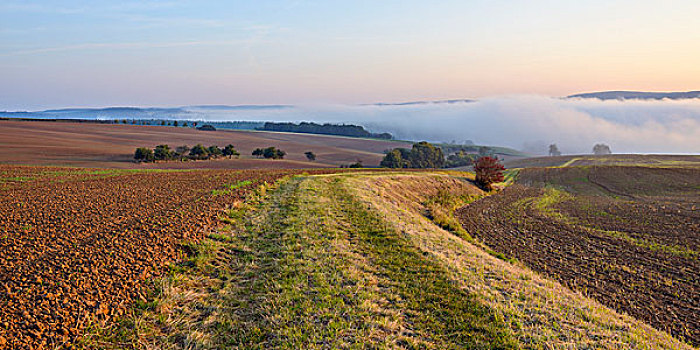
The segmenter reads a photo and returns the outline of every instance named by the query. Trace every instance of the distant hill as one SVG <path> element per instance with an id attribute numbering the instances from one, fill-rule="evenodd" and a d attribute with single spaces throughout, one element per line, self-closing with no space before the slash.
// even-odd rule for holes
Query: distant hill
<path id="1" fill-rule="evenodd" d="M 446 104 L 465 103 L 476 102 L 476 100 L 466 99 L 450 99 L 448 100 L 424 101 L 412 101 L 393 103 L 386 103 L 382 102 L 372 104 L 374 105 L 379 106 L 408 106 L 415 105 L 438 104 Z"/>
<path id="2" fill-rule="evenodd" d="M 121 119 L 125 118 L 134 119 L 202 119 L 207 116 L 209 112 L 226 111 L 244 111 L 273 110 L 289 108 L 293 108 L 293 106 L 285 105 L 238 105 L 234 106 L 222 105 L 200 105 L 196 106 L 188 106 L 167 108 L 149 107 L 151 108 L 131 107 L 82 108 L 49 109 L 49 110 L 27 112 L 23 111 L 15 112 L 6 112 L 0 111 L 0 117 L 19 118 L 29 117 L 43 119 Z"/>
<path id="3" fill-rule="evenodd" d="M 602 92 L 584 93 L 567 96 L 567 98 L 594 98 L 602 100 L 621 100 L 636 99 L 641 100 L 682 99 L 689 99 L 700 98 L 700 91 L 676 92 L 649 92 L 627 91 L 606 91 Z"/>

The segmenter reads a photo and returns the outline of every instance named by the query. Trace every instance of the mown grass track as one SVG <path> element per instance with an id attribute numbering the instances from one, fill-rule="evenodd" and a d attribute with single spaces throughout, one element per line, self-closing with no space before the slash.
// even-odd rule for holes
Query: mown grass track
<path id="1" fill-rule="evenodd" d="M 412 246 L 336 183 L 333 178 L 300 179 L 296 178 L 281 186 L 272 196 L 269 203 L 255 210 L 257 217 L 223 240 L 212 240 L 200 248 L 200 256 L 194 268 L 172 275 L 170 281 L 188 281 L 202 297 L 183 302 L 181 297 L 174 294 L 158 296 L 162 308 L 145 312 L 137 322 L 131 322 L 117 331 L 121 337 L 106 337 L 114 344 L 155 344 L 159 347 L 176 348 L 298 349 L 357 348 L 506 349 L 517 347 L 495 315 L 450 280 L 444 268 Z M 190 322 L 161 322 L 158 315 L 167 310 L 185 310 L 191 314 Z M 136 323 L 147 326 L 135 332 L 127 330 Z M 139 334 L 156 334 L 148 339 L 139 338 Z M 209 276 L 204 283 L 196 276 Z M 227 257 L 225 261 L 218 261 L 222 255 Z"/>

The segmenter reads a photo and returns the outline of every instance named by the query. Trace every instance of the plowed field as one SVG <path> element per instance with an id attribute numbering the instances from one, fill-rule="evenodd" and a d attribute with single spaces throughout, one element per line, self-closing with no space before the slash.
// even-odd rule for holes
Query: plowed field
<path id="1" fill-rule="evenodd" d="M 263 170 L 233 171 L 227 170 L 149 171 L 100 170 L 68 168 L 0 166 L 0 348 L 21 349 L 68 346 L 90 323 L 103 321 L 123 314 L 130 303 L 143 299 L 145 281 L 163 272 L 168 264 L 186 255 L 183 242 L 200 238 L 219 223 L 217 218 L 222 212 L 263 182 L 273 182 L 280 177 L 301 172 L 289 170 Z M 320 170 L 311 173 L 330 172 L 335 170 Z"/>
<path id="2" fill-rule="evenodd" d="M 616 310 L 622 311 L 696 345 L 700 344 L 700 228 L 700 169 L 692 169 L 625 167 L 594 167 L 587 168 L 527 169 L 521 172 L 519 181 L 532 186 L 514 185 L 495 195 L 485 198 L 459 210 L 457 214 L 466 230 L 496 251 L 517 259 L 533 269 L 552 277 Z"/>

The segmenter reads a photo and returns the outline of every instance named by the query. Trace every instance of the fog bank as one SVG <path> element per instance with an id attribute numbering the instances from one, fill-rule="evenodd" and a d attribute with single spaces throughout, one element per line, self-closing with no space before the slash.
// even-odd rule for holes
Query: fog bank
<path id="1" fill-rule="evenodd" d="M 607 143 L 615 153 L 700 153 L 700 99 L 651 101 L 639 100 L 626 100 L 566 99 L 538 96 L 508 96 L 482 99 L 474 102 L 434 103 L 403 105 L 366 105 L 358 106 L 336 105 L 306 105 L 287 108 L 256 110 L 243 109 L 235 110 L 212 110 L 204 108 L 192 108 L 187 110 L 202 119 L 223 120 L 311 121 L 318 122 L 355 123 L 363 125 L 374 132 L 390 132 L 398 139 L 461 142 L 471 140 L 478 144 L 501 145 L 538 153 L 545 153 L 548 143 L 556 143 L 563 153 L 590 153 L 593 145 L 600 142 Z"/>

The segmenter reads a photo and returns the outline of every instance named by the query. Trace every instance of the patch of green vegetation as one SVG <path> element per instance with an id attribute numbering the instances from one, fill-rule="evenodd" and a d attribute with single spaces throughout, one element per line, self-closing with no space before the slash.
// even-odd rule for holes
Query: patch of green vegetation
<path id="1" fill-rule="evenodd" d="M 591 227 L 587 227 L 588 229 L 597 231 L 605 234 L 609 236 L 623 240 L 631 244 L 653 251 L 659 251 L 678 256 L 688 258 L 692 258 L 700 256 L 700 252 L 683 247 L 661 244 L 650 240 L 631 237 L 627 233 L 613 230 L 604 230 Z"/>
<path id="2" fill-rule="evenodd" d="M 433 342 L 437 348 L 451 348 L 458 347 L 487 349 L 496 348 L 504 349 L 517 348 L 517 344 L 508 332 L 502 319 L 467 293 L 456 287 L 448 277 L 448 273 L 442 265 L 426 256 L 408 241 L 386 225 L 377 214 L 368 210 L 364 204 L 358 201 L 338 186 L 333 186 L 329 188 L 345 217 L 345 221 L 351 225 L 363 251 L 370 255 L 381 275 L 386 276 L 391 281 L 389 286 L 402 297 L 402 306 L 406 311 L 408 322 L 413 325 L 415 331 Z"/>
<path id="3" fill-rule="evenodd" d="M 613 237 L 620 239 L 637 246 L 654 251 L 661 251 L 666 253 L 683 257 L 690 258 L 700 255 L 699 252 L 683 247 L 667 245 L 650 240 L 631 237 L 627 233 L 613 230 L 605 230 L 597 227 L 593 224 L 581 222 L 581 220 L 567 216 L 554 208 L 555 204 L 570 200 L 575 200 L 574 196 L 566 192 L 552 188 L 547 188 L 541 196 L 534 198 L 529 198 L 523 199 L 515 203 L 514 207 L 516 208 L 529 205 L 536 209 L 545 216 L 555 219 L 565 224 L 581 228 L 585 230 L 598 232 Z M 594 211 L 593 214 L 597 216 L 614 216 L 606 211 Z M 589 204 L 580 204 L 583 209 L 591 208 Z M 618 220 L 623 220 L 623 218 L 618 218 Z"/>
<path id="4" fill-rule="evenodd" d="M 13 176 L 9 177 L 0 177 L 0 182 L 27 182 L 32 181 L 36 179 L 35 177 L 25 176 Z"/>
<path id="5" fill-rule="evenodd" d="M 515 183 L 517 179 L 520 172 L 520 169 L 508 169 L 503 172 L 504 178 L 503 184 L 508 185 Z"/>
<path id="6" fill-rule="evenodd" d="M 438 226 L 470 242 L 474 242 L 473 237 L 464 229 L 455 216 L 455 210 L 472 202 L 478 198 L 478 196 L 454 194 L 448 189 L 444 188 L 438 190 L 437 194 L 429 198 L 423 203 L 426 209 L 426 216 L 434 222 Z"/>
<path id="7" fill-rule="evenodd" d="M 238 183 L 230 184 L 226 185 L 224 189 L 218 190 L 213 190 L 211 194 L 214 196 L 225 195 L 230 194 L 235 190 L 252 184 L 253 182 L 249 180 L 245 180 L 241 181 L 236 182 Z"/>
<path id="8" fill-rule="evenodd" d="M 542 195 L 534 199 L 532 202 L 533 207 L 541 212 L 548 214 L 555 214 L 561 215 L 552 207 L 556 204 L 569 200 L 573 199 L 572 195 L 571 195 L 566 192 L 553 188 L 547 188 Z"/>

